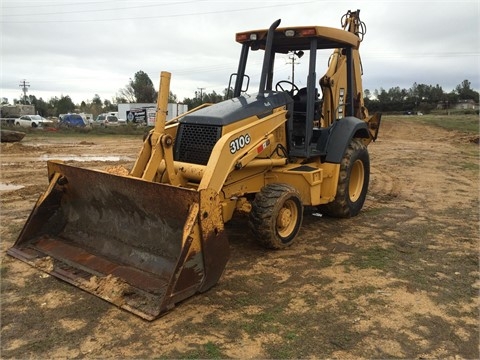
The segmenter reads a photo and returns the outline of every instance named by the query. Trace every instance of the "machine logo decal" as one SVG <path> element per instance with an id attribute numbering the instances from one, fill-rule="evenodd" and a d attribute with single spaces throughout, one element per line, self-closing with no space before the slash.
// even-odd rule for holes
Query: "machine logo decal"
<path id="1" fill-rule="evenodd" d="M 242 135 L 235 139 L 230 142 L 230 150 L 231 154 L 235 154 L 235 153 L 243 148 L 250 143 L 251 139 L 250 135 L 248 134 L 244 134 L 246 135 Z"/>

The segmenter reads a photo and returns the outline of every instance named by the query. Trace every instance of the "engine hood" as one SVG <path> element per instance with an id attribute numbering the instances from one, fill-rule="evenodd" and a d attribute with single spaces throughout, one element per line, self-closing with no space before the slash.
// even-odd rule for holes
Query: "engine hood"
<path id="1" fill-rule="evenodd" d="M 218 126 L 224 126 L 252 116 L 257 116 L 261 118 L 272 113 L 273 109 L 287 105 L 289 108 L 293 102 L 292 98 L 285 92 L 267 92 L 260 95 L 255 94 L 251 95 L 244 95 L 215 104 L 199 110 L 185 116 L 179 122 L 185 124 L 211 125 Z"/>

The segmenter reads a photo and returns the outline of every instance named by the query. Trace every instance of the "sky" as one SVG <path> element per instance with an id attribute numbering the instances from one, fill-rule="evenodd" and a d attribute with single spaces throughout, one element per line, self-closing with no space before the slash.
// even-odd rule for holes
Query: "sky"
<path id="1" fill-rule="evenodd" d="M 414 84 L 439 85 L 448 93 L 465 80 L 469 80 L 473 89 L 480 91 L 480 0 L 427 1 L 417 0 L 392 1 L 388 0 L 354 1 L 251 0 L 237 1 L 215 0 L 97 0 L 35 0 L 0 0 L 0 98 L 6 97 L 11 102 L 22 97 L 22 81 L 29 85 L 27 95 L 33 95 L 46 101 L 53 97 L 69 96 L 76 103 L 91 101 L 96 94 L 103 100 L 112 100 L 137 72 L 141 70 L 147 73 L 158 91 L 161 70 L 171 72 L 170 90 L 181 100 L 195 97 L 195 91 L 223 93 L 228 84 L 230 74 L 236 71 L 241 47 L 235 40 L 235 33 L 248 30 L 267 28 L 277 19 L 281 19 L 281 27 L 311 25 L 341 27 L 340 19 L 347 11 L 360 9 L 360 18 L 366 24 L 367 32 L 360 47 L 363 69 L 363 88 L 371 91 L 396 87 L 408 89 Z M 276 78 L 289 80 L 291 75 L 291 63 L 287 57 L 276 64 Z M 301 83 L 301 72 L 307 61 L 299 58 L 294 78 Z M 317 72 L 319 79 L 327 67 L 329 51 L 317 60 L 324 63 Z M 252 70 L 251 93 L 256 83 L 259 74 Z"/>

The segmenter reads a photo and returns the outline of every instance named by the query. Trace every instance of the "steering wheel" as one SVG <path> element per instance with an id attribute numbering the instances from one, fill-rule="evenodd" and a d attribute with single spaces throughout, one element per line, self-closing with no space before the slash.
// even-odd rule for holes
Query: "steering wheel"
<path id="1" fill-rule="evenodd" d="M 292 82 L 287 80 L 278 81 L 275 87 L 276 91 L 281 91 L 290 93 L 293 96 L 296 91 L 298 94 L 299 88 Z M 285 90 L 282 85 L 283 84 L 287 84 L 291 86 L 292 86 L 292 90 Z"/>

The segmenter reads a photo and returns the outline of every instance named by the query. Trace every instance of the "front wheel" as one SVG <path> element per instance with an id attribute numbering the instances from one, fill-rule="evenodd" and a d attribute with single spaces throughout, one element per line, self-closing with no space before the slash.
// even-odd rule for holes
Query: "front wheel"
<path id="1" fill-rule="evenodd" d="M 250 213 L 250 225 L 255 237 L 264 247 L 274 249 L 281 249 L 290 246 L 293 242 L 300 229 L 303 218 L 303 206 L 300 195 L 296 189 L 289 185 L 285 184 L 268 184 L 257 193 L 252 205 L 252 209 Z"/>
<path id="2" fill-rule="evenodd" d="M 340 172 L 336 195 L 334 201 L 325 205 L 319 206 L 319 211 L 329 216 L 344 218 L 355 216 L 359 213 L 365 201 L 368 188 L 370 172 L 370 166 L 369 155 L 366 147 L 360 139 L 352 139 L 345 153 L 340 165 Z"/>

